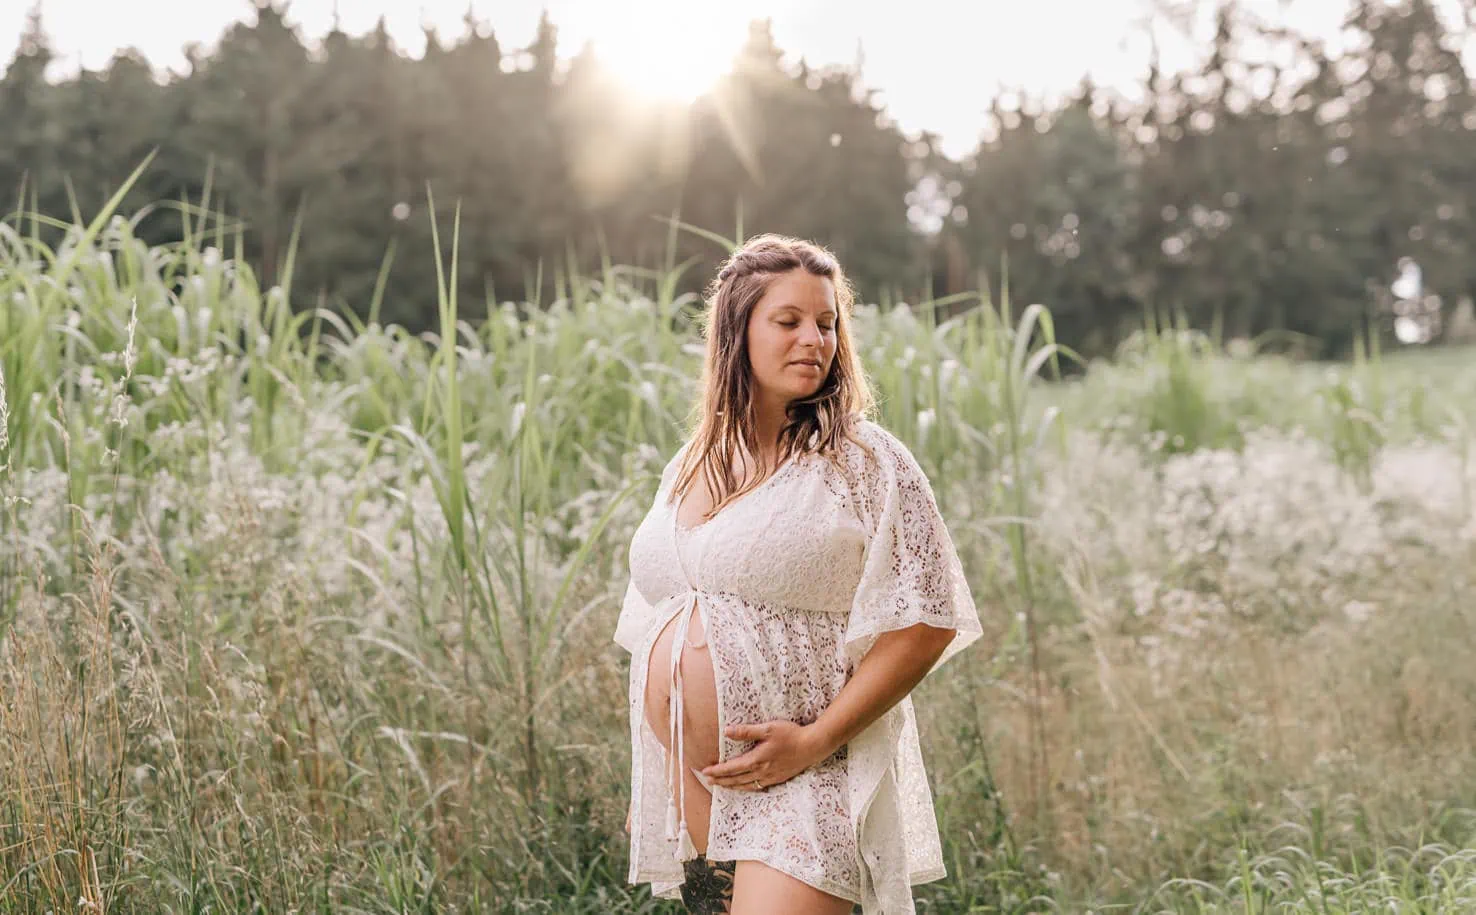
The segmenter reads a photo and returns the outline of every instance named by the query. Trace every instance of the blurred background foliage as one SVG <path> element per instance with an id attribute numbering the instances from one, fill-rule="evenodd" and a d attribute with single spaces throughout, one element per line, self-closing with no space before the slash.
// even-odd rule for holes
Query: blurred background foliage
<path id="1" fill-rule="evenodd" d="M 1230 338 L 1274 335 L 1316 355 L 1348 355 L 1361 326 L 1406 342 L 1433 342 L 1472 335 L 1476 111 L 1458 23 L 1427 0 L 1350 3 L 1340 54 L 1224 0 L 1211 50 L 1197 71 L 1166 73 L 1153 58 L 1132 94 L 1082 84 L 1074 96 L 1052 104 L 1011 92 L 992 100 L 990 126 L 961 162 L 945 157 L 935 134 L 904 134 L 863 81 L 862 66 L 815 69 L 784 54 L 766 22 L 756 22 L 726 77 L 691 105 L 637 99 L 617 86 L 589 50 L 569 57 L 547 16 L 529 47 L 508 47 L 470 14 L 454 39 L 430 33 L 420 58 L 399 51 L 385 28 L 306 43 L 281 4 L 258 0 L 253 21 L 234 24 L 208 52 L 192 46 L 186 72 L 158 76 L 138 53 L 120 52 L 106 67 L 52 82 L 44 77 L 54 54 L 38 11 L 0 81 L 0 188 L 14 194 L 15 212 L 47 213 L 69 223 L 95 212 L 152 149 L 159 155 L 120 206 L 150 244 L 182 237 L 179 201 L 200 202 L 243 223 L 243 254 L 268 286 L 282 282 L 295 224 L 301 228 L 291 279 L 293 302 L 364 310 L 383 274 L 382 319 L 417 333 L 437 323 L 427 194 L 463 205 L 457 282 L 464 316 L 477 319 L 502 300 L 545 305 L 558 296 L 561 278 L 614 262 L 663 270 L 686 263 L 679 284 L 695 291 L 724 251 L 697 233 L 671 234 L 670 218 L 729 237 L 763 229 L 822 239 L 848 264 L 865 300 L 918 302 L 995 284 L 1006 260 L 1014 298 L 1051 306 L 1061 341 L 1088 355 L 1106 353 L 1142 325 L 1144 313 L 1171 313 Z M 972 86 L 938 85 L 937 92 L 974 98 Z M 440 207 L 445 236 L 454 207 Z"/>

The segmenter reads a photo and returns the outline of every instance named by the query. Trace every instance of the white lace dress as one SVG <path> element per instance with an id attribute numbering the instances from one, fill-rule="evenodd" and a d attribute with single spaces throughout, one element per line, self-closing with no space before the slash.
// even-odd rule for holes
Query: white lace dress
<path id="1" fill-rule="evenodd" d="M 809 725 L 832 702 L 879 634 L 921 622 L 958 631 L 930 673 L 981 636 L 981 624 L 957 555 L 925 476 L 907 446 L 874 422 L 862 420 L 857 433 L 878 458 L 874 464 L 854 442 L 845 442 L 838 466 L 819 454 L 788 460 L 760 485 L 691 533 L 681 530 L 668 497 L 684 447 L 665 467 L 653 505 L 632 538 L 629 582 L 613 639 L 631 653 L 629 700 L 632 748 L 632 813 L 629 883 L 649 882 L 656 897 L 679 899 L 684 861 L 695 856 L 680 800 L 669 790 L 668 767 L 683 765 L 680 734 L 668 735 L 678 759 L 671 759 L 647 722 L 643 706 L 650 650 L 665 624 L 694 601 L 701 612 L 716 682 L 720 761 L 750 750 L 754 742 L 727 738 L 726 727 L 782 719 Z M 932 798 L 921 755 L 912 703 L 908 696 L 826 760 L 786 782 L 756 792 L 717 787 L 713 790 L 707 859 L 755 859 L 824 891 L 862 904 L 864 915 L 898 915 L 915 912 L 910 887 L 946 876 Z M 672 691 L 672 727 L 680 721 L 679 688 Z M 676 639 L 683 639 L 690 614 L 677 626 Z"/>

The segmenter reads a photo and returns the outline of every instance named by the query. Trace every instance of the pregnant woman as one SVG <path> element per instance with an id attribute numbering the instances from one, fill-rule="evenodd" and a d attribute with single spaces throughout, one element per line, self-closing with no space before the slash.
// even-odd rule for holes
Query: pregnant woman
<path id="1" fill-rule="evenodd" d="M 711 285 L 706 318 L 706 352 L 694 432 L 663 470 L 656 498 L 629 547 L 631 577 L 613 639 L 631 653 L 629 705 L 632 745 L 629 883 L 651 883 L 654 896 L 681 900 L 692 913 L 787 913 L 897 915 L 915 912 L 910 886 L 945 877 L 938 832 L 909 693 L 926 675 L 981 636 L 980 619 L 929 483 L 907 446 L 866 416 L 873 404 L 849 328 L 852 293 L 839 264 L 823 247 L 789 238 L 761 235 L 734 252 Z"/>

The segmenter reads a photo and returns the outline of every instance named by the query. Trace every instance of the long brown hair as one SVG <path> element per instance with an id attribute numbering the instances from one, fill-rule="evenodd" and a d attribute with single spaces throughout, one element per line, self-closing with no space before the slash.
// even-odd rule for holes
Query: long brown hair
<path id="1" fill-rule="evenodd" d="M 730 255 L 708 287 L 703 327 L 707 345 L 695 411 L 695 427 L 667 499 L 677 505 L 702 472 L 715 501 L 703 519 L 711 519 L 725 506 L 760 485 L 762 481 L 755 473 L 740 490 L 731 476 L 738 454 L 760 455 L 754 406 L 754 383 L 747 345 L 747 330 L 753 310 L 777 277 L 797 268 L 830 280 L 836 293 L 836 351 L 827 377 L 814 395 L 791 401 L 779 437 L 778 464 L 806 453 L 819 453 L 833 460 L 844 438 L 855 439 L 855 424 L 874 410 L 875 402 L 849 330 L 855 294 L 837 258 L 815 242 L 767 233 L 751 239 Z"/>

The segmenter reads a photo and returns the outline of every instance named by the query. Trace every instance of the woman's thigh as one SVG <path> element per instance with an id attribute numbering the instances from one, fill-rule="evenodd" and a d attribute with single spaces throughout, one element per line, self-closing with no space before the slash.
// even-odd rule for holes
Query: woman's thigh
<path id="1" fill-rule="evenodd" d="M 749 860 L 737 860 L 735 871 L 731 915 L 776 915 L 780 913 L 803 913 L 807 915 L 851 915 L 855 902 L 824 892 L 789 875 L 757 861 Z"/>

